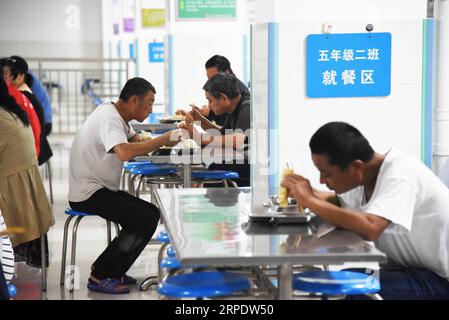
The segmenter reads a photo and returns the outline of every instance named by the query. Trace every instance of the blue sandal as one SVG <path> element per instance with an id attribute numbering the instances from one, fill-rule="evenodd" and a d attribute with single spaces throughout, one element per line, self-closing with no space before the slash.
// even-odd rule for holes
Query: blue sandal
<path id="1" fill-rule="evenodd" d="M 132 285 L 137 283 L 137 280 L 134 278 L 125 274 L 125 275 L 120 278 L 120 281 L 123 283 L 121 284 L 128 285 Z"/>
<path id="2" fill-rule="evenodd" d="M 88 289 L 92 291 L 104 293 L 109 294 L 126 294 L 130 292 L 128 287 L 124 287 L 126 288 L 116 289 L 120 286 L 124 286 L 124 284 L 120 280 L 108 278 L 107 278 L 100 280 L 100 284 L 90 279 L 89 280 L 87 286 Z"/>

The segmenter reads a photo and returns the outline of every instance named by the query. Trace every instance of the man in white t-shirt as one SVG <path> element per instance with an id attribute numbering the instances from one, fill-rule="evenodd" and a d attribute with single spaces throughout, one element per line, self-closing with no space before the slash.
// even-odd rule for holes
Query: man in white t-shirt
<path id="1" fill-rule="evenodd" d="M 149 82 L 141 78 L 133 78 L 128 81 L 121 92 L 118 103 L 106 103 L 98 106 L 85 122 L 75 138 L 72 145 L 70 154 L 69 193 L 68 197 L 71 208 L 80 211 L 98 215 L 106 219 L 120 224 L 122 228 L 119 234 L 92 265 L 92 270 L 88 285 L 89 290 L 113 294 L 129 292 L 128 284 L 135 283 L 135 279 L 124 275 L 148 243 L 155 231 L 159 220 L 159 210 L 152 204 L 119 190 L 120 178 L 124 161 L 130 160 L 139 155 L 143 155 L 163 145 L 171 145 L 177 142 L 180 135 L 180 131 L 170 132 L 151 140 L 143 141 L 127 123 L 132 120 L 144 121 L 152 111 L 156 90 Z"/>
<path id="2" fill-rule="evenodd" d="M 387 254 L 388 260 L 386 265 L 381 266 L 380 275 L 381 288 L 380 295 L 385 299 L 449 299 L 449 189 L 424 165 L 416 159 L 406 155 L 393 148 L 385 154 L 375 153 L 366 139 L 354 126 L 341 122 L 331 122 L 321 127 L 312 137 L 310 141 L 312 160 L 320 173 L 320 182 L 335 192 L 324 192 L 313 189 L 308 180 L 298 175 L 287 176 L 281 183 L 299 203 L 308 208 L 321 218 L 341 228 L 353 231 L 367 240 L 375 242 L 377 248 Z"/>

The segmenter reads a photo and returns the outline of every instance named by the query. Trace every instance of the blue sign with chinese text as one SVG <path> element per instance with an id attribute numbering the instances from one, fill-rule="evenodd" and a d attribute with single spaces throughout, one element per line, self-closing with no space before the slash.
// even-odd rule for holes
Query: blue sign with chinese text
<path id="1" fill-rule="evenodd" d="M 153 43 L 149 43 L 149 62 L 164 62 L 164 43 L 160 42 L 151 42 Z"/>
<path id="2" fill-rule="evenodd" d="M 349 97 L 389 96 L 391 89 L 391 33 L 357 33 L 355 34 L 312 34 L 307 36 L 306 43 L 306 95 L 310 98 Z"/>

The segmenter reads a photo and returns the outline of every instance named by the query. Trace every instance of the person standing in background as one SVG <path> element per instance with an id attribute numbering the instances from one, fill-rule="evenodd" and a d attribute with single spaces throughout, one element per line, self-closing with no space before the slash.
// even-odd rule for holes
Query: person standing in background
<path id="1" fill-rule="evenodd" d="M 29 86 L 39 102 L 41 103 L 44 112 L 45 132 L 47 136 L 51 134 L 52 128 L 52 115 L 53 115 L 51 102 L 50 98 L 46 89 L 42 84 L 38 77 L 33 73 L 29 71 L 27 76 L 26 81 Z"/>
<path id="2" fill-rule="evenodd" d="M 17 235 L 11 239 L 15 254 L 21 259 L 25 260 L 28 265 L 35 267 L 41 267 L 41 254 L 40 238 L 47 233 L 50 227 L 55 223 L 38 168 L 38 164 L 33 135 L 26 112 L 16 103 L 13 97 L 9 95 L 5 80 L 0 77 L 0 200 L 0 209 L 3 215 L 5 223 L 9 228 L 16 227 L 21 227 L 25 229 L 25 233 Z"/>
<path id="3" fill-rule="evenodd" d="M 32 128 L 35 143 L 36 155 L 39 156 L 40 150 L 41 124 L 35 109 L 26 96 L 21 93 L 16 87 L 9 83 L 9 81 L 5 79 L 8 92 L 14 99 L 17 104 L 26 112 Z M 7 58 L 2 58 L 4 59 L 0 59 L 0 65 L 1 71 L 6 64 Z"/>
<path id="4" fill-rule="evenodd" d="M 52 157 L 53 153 L 47 139 L 47 135 L 45 129 L 45 121 L 43 108 L 31 89 L 25 81 L 27 77 L 29 68 L 27 62 L 22 58 L 18 56 L 13 56 L 6 59 L 3 66 L 3 74 L 5 81 L 9 81 L 14 86 L 20 90 L 29 100 L 34 107 L 38 116 L 41 126 L 40 147 L 40 151 L 38 158 L 39 165 L 42 165 Z M 30 82 L 32 78 L 28 75 L 28 82 Z"/>

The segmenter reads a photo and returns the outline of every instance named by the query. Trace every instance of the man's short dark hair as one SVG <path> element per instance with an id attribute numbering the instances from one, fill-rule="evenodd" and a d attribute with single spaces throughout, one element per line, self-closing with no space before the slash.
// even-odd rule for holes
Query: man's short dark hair
<path id="1" fill-rule="evenodd" d="M 139 98 L 143 98 L 150 91 L 151 91 L 156 94 L 156 91 L 154 87 L 151 83 L 144 79 L 139 77 L 135 77 L 127 81 L 120 94 L 119 99 L 124 101 L 126 102 L 130 98 L 135 95 L 139 97 Z"/>
<path id="2" fill-rule="evenodd" d="M 202 88 L 215 98 L 219 98 L 220 94 L 224 94 L 230 99 L 236 98 L 240 93 L 238 86 L 237 80 L 235 76 L 223 73 L 218 73 L 206 82 Z"/>
<path id="3" fill-rule="evenodd" d="M 331 122 L 324 125 L 317 130 L 312 137 L 309 144 L 312 154 L 318 154 L 327 156 L 331 165 L 337 165 L 340 169 L 345 170 L 353 161 L 358 160 L 366 162 L 372 159 L 374 155 L 374 151 L 367 140 L 358 129 L 351 125 L 344 122 Z"/>
<path id="4" fill-rule="evenodd" d="M 226 57 L 219 55 L 215 55 L 212 57 L 206 62 L 205 67 L 207 69 L 215 67 L 217 68 L 218 72 L 223 72 L 223 73 L 228 71 L 230 74 L 234 75 L 234 74 L 231 68 L 230 62 Z"/>

